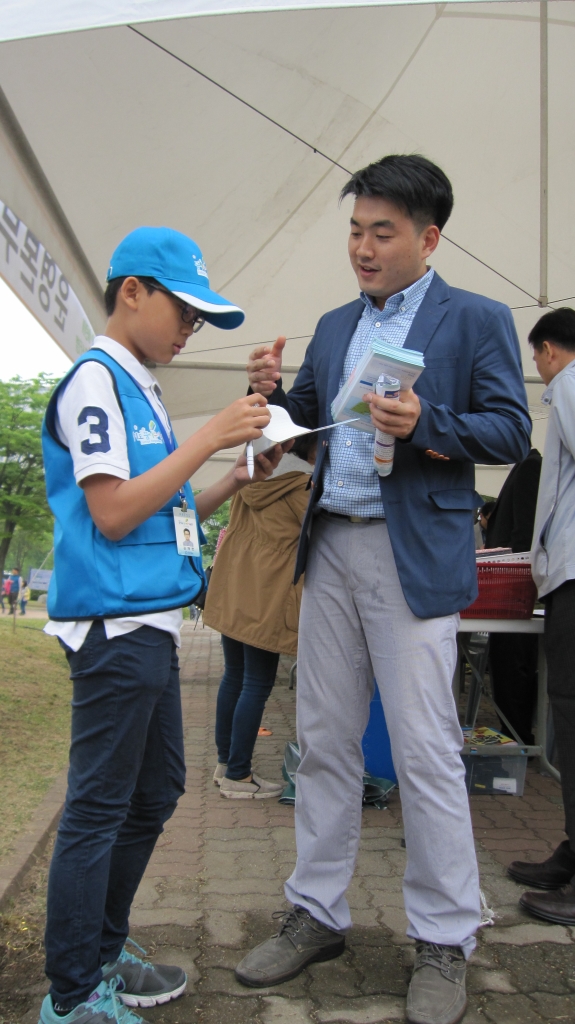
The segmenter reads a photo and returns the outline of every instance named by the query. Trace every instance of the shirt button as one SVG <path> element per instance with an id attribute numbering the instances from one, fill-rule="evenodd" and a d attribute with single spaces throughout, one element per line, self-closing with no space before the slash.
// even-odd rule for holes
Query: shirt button
<path id="1" fill-rule="evenodd" d="M 401 312 L 404 312 L 405 310 L 405 306 L 401 306 L 400 309 Z"/>
<path id="2" fill-rule="evenodd" d="M 338 487 L 342 487 L 343 486 L 343 482 L 344 481 L 340 480 L 336 482 Z"/>
<path id="3" fill-rule="evenodd" d="M 381 326 L 381 321 L 380 323 L 379 321 L 375 323 L 375 327 L 378 328 L 382 327 Z"/>
<path id="4" fill-rule="evenodd" d="M 350 447 L 352 443 L 351 440 L 346 440 L 346 446 Z"/>

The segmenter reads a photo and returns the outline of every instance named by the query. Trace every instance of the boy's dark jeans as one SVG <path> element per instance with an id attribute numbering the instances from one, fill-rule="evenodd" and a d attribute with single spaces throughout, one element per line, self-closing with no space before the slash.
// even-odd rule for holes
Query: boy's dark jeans
<path id="1" fill-rule="evenodd" d="M 548 672 L 548 691 L 554 722 L 566 823 L 565 828 L 571 849 L 575 854 L 575 580 L 569 580 L 548 595 L 545 600 L 545 630 L 544 641 Z"/>
<path id="2" fill-rule="evenodd" d="M 279 660 L 279 654 L 263 650 L 222 635 L 225 669 L 220 685 L 217 701 L 215 737 L 219 762 L 227 764 L 226 776 L 234 781 L 245 779 L 251 772 L 251 760 L 265 705 L 274 684 Z"/>
<path id="3" fill-rule="evenodd" d="M 170 633 L 148 626 L 108 640 L 101 620 L 96 620 L 78 653 L 65 647 L 73 682 L 72 733 L 66 805 L 59 827 L 49 875 L 46 937 L 46 972 L 50 980 L 52 999 L 70 1009 L 86 999 L 101 981 L 101 964 L 119 956 L 128 933 L 128 919 L 131 903 L 165 821 L 171 816 L 184 789 L 185 775 L 183 735 L 177 651 Z"/>

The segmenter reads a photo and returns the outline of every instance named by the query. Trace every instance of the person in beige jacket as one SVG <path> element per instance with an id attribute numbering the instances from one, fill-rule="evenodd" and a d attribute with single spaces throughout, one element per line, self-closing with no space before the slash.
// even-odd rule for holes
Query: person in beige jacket
<path id="1" fill-rule="evenodd" d="M 225 668 L 218 694 L 215 733 L 218 758 L 214 779 L 224 797 L 231 799 L 260 799 L 280 796 L 284 783 L 266 782 L 252 771 L 251 759 L 266 702 L 275 680 L 280 654 L 296 655 L 299 612 L 303 579 L 294 585 L 293 580 L 296 549 L 309 494 L 308 485 L 315 455 L 315 435 L 299 437 L 268 480 L 248 485 L 233 498 L 230 524 L 215 561 L 205 604 L 204 622 L 222 634 Z"/>

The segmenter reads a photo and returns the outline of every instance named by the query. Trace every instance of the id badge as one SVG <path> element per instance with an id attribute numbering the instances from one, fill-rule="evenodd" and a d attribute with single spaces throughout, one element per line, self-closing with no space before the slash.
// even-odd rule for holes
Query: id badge
<path id="1" fill-rule="evenodd" d="M 182 556 L 200 556 L 200 548 L 197 527 L 196 515 L 194 509 L 188 509 L 184 510 L 178 507 L 173 507 L 173 512 L 178 554 Z"/>

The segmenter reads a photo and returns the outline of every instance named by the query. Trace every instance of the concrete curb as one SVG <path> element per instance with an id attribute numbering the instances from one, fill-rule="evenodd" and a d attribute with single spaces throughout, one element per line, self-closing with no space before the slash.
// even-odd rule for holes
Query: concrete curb
<path id="1" fill-rule="evenodd" d="M 67 780 L 67 767 L 56 777 L 42 801 L 33 814 L 24 830 L 18 837 L 10 854 L 0 862 L 0 911 L 5 910 L 7 903 L 20 891 L 26 875 L 46 848 L 51 834 L 57 826 L 62 812 L 65 797 Z"/>

